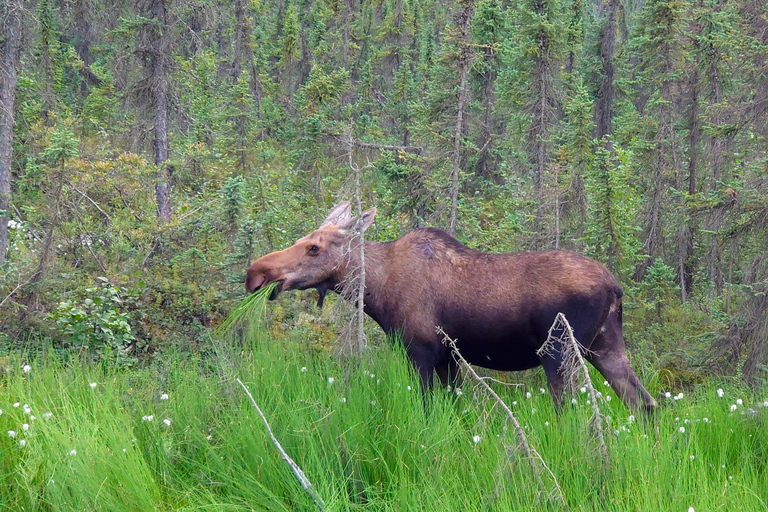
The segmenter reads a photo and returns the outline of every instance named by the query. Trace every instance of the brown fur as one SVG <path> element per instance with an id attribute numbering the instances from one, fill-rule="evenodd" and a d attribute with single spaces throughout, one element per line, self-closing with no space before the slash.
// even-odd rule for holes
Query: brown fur
<path id="1" fill-rule="evenodd" d="M 543 343 L 558 312 L 562 312 L 570 322 L 580 343 L 589 350 L 588 359 L 601 372 L 630 407 L 653 407 L 655 403 L 630 367 L 626 354 L 621 325 L 621 290 L 617 281 L 600 263 L 573 252 L 557 251 L 498 254 L 483 253 L 466 247 L 444 232 L 434 229 L 417 229 L 392 242 L 367 242 L 365 246 L 366 277 L 365 310 L 387 333 L 402 335 L 409 357 L 419 372 L 425 388 L 430 386 L 435 370 L 444 383 L 456 377 L 455 363 L 435 330 L 438 325 L 456 341 L 463 356 L 472 364 L 500 370 L 521 370 L 543 365 L 556 405 L 561 401 L 564 382 L 558 370 L 561 360 L 558 350 L 542 358 L 535 353 Z M 340 291 L 358 260 L 357 252 L 349 250 L 353 229 L 368 228 L 376 211 L 370 210 L 360 218 L 351 218 L 347 202 L 333 209 L 325 224 L 287 249 L 266 255 L 252 264 L 247 273 L 246 287 L 251 292 L 273 281 L 280 282 L 273 298 L 285 290 L 317 288 L 323 297 L 326 290 Z"/>

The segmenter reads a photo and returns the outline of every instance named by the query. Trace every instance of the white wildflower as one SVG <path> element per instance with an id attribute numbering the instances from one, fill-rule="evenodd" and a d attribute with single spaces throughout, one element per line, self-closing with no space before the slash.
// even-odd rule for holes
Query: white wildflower
<path id="1" fill-rule="evenodd" d="M 410 385 L 408 385 L 407 388 L 408 391 L 412 391 L 410 390 L 412 389 Z"/>
<path id="2" fill-rule="evenodd" d="M 300 370 L 303 374 L 304 373 L 307 371 L 307 367 L 306 366 L 302 366 Z"/>
<path id="3" fill-rule="evenodd" d="M 736 411 L 738 406 L 736 404 L 732 404 L 730 407 L 731 412 L 732 411 Z"/>
<path id="4" fill-rule="evenodd" d="M 540 388 L 540 394 L 546 394 L 546 390 L 544 388 Z"/>
<path id="5" fill-rule="evenodd" d="M 162 393 L 160 397 L 160 400 L 167 400 L 169 399 L 169 395 L 166 393 Z"/>
<path id="6" fill-rule="evenodd" d="M 22 371 L 25 373 L 29 373 L 31 370 L 31 366 L 27 364 L 26 364 L 22 367 Z"/>
<path id="7" fill-rule="evenodd" d="M 722 388 L 718 388 L 717 391 L 717 393 L 718 397 L 722 398 L 724 395 L 724 390 Z"/>
<path id="8" fill-rule="evenodd" d="M 51 412 L 46 412 L 42 414 L 43 419 L 48 420 L 53 416 L 53 413 Z"/>
<path id="9" fill-rule="evenodd" d="M 97 387 L 97 383 L 96 382 L 92 382 L 88 385 L 93 389 L 95 389 Z"/>
<path id="10" fill-rule="evenodd" d="M 18 443 L 21 448 L 22 446 L 22 448 L 26 446 L 26 440 L 24 439 L 20 439 Z"/>
<path id="11" fill-rule="evenodd" d="M 335 379 L 332 377 L 328 377 L 328 383 L 331 384 L 333 383 Z"/>
<path id="12" fill-rule="evenodd" d="M 22 426 L 22 430 L 26 432 L 27 431 L 29 430 L 29 424 L 25 423 Z"/>
<path id="13" fill-rule="evenodd" d="M 460 388 L 456 388 L 455 391 L 455 392 L 457 396 L 461 396 L 463 393 L 463 392 Z"/>
<path id="14" fill-rule="evenodd" d="M 167 418 L 166 417 L 163 421 L 163 422 L 166 426 L 170 426 L 171 424 L 171 420 Z"/>
<path id="15" fill-rule="evenodd" d="M 701 420 L 705 423 L 709 423 L 709 421 L 708 417 L 705 417 Z"/>
<path id="16" fill-rule="evenodd" d="M 695 512 L 694 508 L 693 507 L 689 507 L 687 512 Z"/>
<path id="17" fill-rule="evenodd" d="M 584 386 L 580 387 L 580 392 L 583 394 L 587 392 L 587 391 L 586 387 L 582 387 Z"/>
<path id="18" fill-rule="evenodd" d="M 628 422 L 630 422 L 631 423 L 635 421 L 635 417 L 632 415 L 631 414 L 628 418 Z"/>
<path id="19" fill-rule="evenodd" d="M 739 406 L 743 405 L 743 400 L 741 399 L 737 399 L 736 401 L 736 405 L 740 405 Z"/>
<path id="20" fill-rule="evenodd" d="M 533 395 L 529 392 L 526 392 L 526 399 L 530 399 L 532 396 Z"/>
<path id="21" fill-rule="evenodd" d="M 29 415 L 30 415 L 32 411 L 30 406 L 28 404 L 24 404 L 23 406 L 23 410 L 24 414 Z"/>
<path id="22" fill-rule="evenodd" d="M 665 392 L 665 394 L 664 394 L 667 399 L 668 397 L 668 399 L 672 397 L 671 393 L 669 392 Z"/>
<path id="23" fill-rule="evenodd" d="M 574 405 L 578 403 L 576 399 L 574 398 L 572 398 L 571 401 L 572 405 L 573 403 Z"/>
<path id="24" fill-rule="evenodd" d="M 76 449 L 72 449 L 69 453 L 70 456 L 74 456 L 78 454 L 77 453 Z"/>
<path id="25" fill-rule="evenodd" d="M 9 430 L 7 433 L 10 438 L 16 438 L 17 433 L 15 432 L 17 431 Z"/>
<path id="26" fill-rule="evenodd" d="M 691 455 L 689 456 L 690 460 L 695 460 L 695 455 Z"/>
<path id="27" fill-rule="evenodd" d="M 605 400 L 606 398 L 606 401 L 610 402 L 612 399 L 611 395 L 606 395 Z"/>
<path id="28" fill-rule="evenodd" d="M 685 433 L 685 428 L 686 427 L 682 426 L 678 428 L 680 433 Z"/>
<path id="29" fill-rule="evenodd" d="M 768 400 L 766 401 L 764 401 L 762 405 L 764 407 L 768 408 Z"/>
<path id="30" fill-rule="evenodd" d="M 472 439 L 474 443 L 474 444 L 478 444 L 482 439 L 482 437 L 478 435 L 474 435 Z"/>
<path id="31" fill-rule="evenodd" d="M 347 401 L 346 397 L 342 397 L 340 400 L 342 403 L 346 403 Z"/>
<path id="32" fill-rule="evenodd" d="M 14 408 L 18 408 L 20 405 L 20 403 L 19 402 L 15 402 L 13 405 Z"/>

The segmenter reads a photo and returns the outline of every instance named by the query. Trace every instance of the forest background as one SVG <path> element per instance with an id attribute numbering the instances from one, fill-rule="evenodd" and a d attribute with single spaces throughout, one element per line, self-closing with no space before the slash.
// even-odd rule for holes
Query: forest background
<path id="1" fill-rule="evenodd" d="M 713 374 L 739 375 L 758 387 L 768 378 L 768 144 L 768 3 L 754 0 L 533 0 L 364 0 L 135 0 L 127 3 L 95 0 L 4 0 L 2 4 L 0 111 L 0 352 L 52 349 L 64 354 L 85 351 L 123 365 L 136 365 L 167 348 L 206 353 L 210 332 L 244 296 L 243 275 L 251 259 L 288 245 L 318 225 L 335 201 L 353 198 L 358 175 L 362 205 L 378 207 L 377 220 L 367 237 L 388 241 L 419 225 L 445 228 L 470 247 L 488 251 L 574 249 L 604 262 L 625 288 L 626 334 L 636 364 L 652 366 L 672 386 L 690 386 Z M 314 292 L 288 294 L 268 308 L 275 336 L 287 328 L 302 334 L 311 350 L 333 346 L 337 325 L 314 308 Z"/>

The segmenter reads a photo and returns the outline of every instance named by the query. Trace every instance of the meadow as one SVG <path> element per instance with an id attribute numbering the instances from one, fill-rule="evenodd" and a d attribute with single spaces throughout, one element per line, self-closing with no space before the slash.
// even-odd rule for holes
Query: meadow
<path id="1" fill-rule="evenodd" d="M 457 390 L 436 389 L 424 400 L 402 349 L 390 344 L 372 348 L 362 359 L 345 360 L 323 352 L 308 352 L 300 339 L 268 339 L 266 334 L 251 333 L 244 342 L 227 336 L 211 340 L 211 355 L 168 353 L 142 368 L 116 368 L 81 357 L 64 359 L 52 352 L 29 361 L 16 354 L 3 358 L 0 377 L 0 510 L 247 510 L 290 511 L 318 509 L 272 445 L 260 417 L 235 379 L 242 379 L 269 420 L 276 437 L 309 478 L 329 511 L 364 510 L 540 511 L 565 509 L 554 497 L 555 483 L 547 472 L 541 476 L 549 497 L 541 494 L 529 462 L 520 453 L 514 433 L 501 409 L 468 380 Z M 660 402 L 656 417 L 649 424 L 626 409 L 598 374 L 593 373 L 607 427 L 608 465 L 603 462 L 588 424 L 591 413 L 586 393 L 576 390 L 572 402 L 557 416 L 540 371 L 504 375 L 508 383 L 490 382 L 519 419 L 530 441 L 556 478 L 569 510 L 675 511 L 768 510 L 768 393 L 751 391 L 732 381 L 713 382 L 687 393 L 667 392 L 657 376 L 646 373 L 640 376 Z"/>

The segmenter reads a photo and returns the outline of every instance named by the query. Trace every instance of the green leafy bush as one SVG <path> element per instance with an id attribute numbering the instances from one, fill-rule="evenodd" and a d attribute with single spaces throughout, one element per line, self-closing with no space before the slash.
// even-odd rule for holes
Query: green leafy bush
<path id="1" fill-rule="evenodd" d="M 111 285 L 105 277 L 98 278 L 103 284 L 99 287 L 90 287 L 83 290 L 85 296 L 76 300 L 67 300 L 59 303 L 57 308 L 51 315 L 55 321 L 57 333 L 56 339 L 60 340 L 61 348 L 93 351 L 101 359 L 113 360 L 122 365 L 132 365 L 136 358 L 127 356 L 136 340 L 130 321 L 129 315 L 125 310 L 125 292 L 118 287 Z"/>

